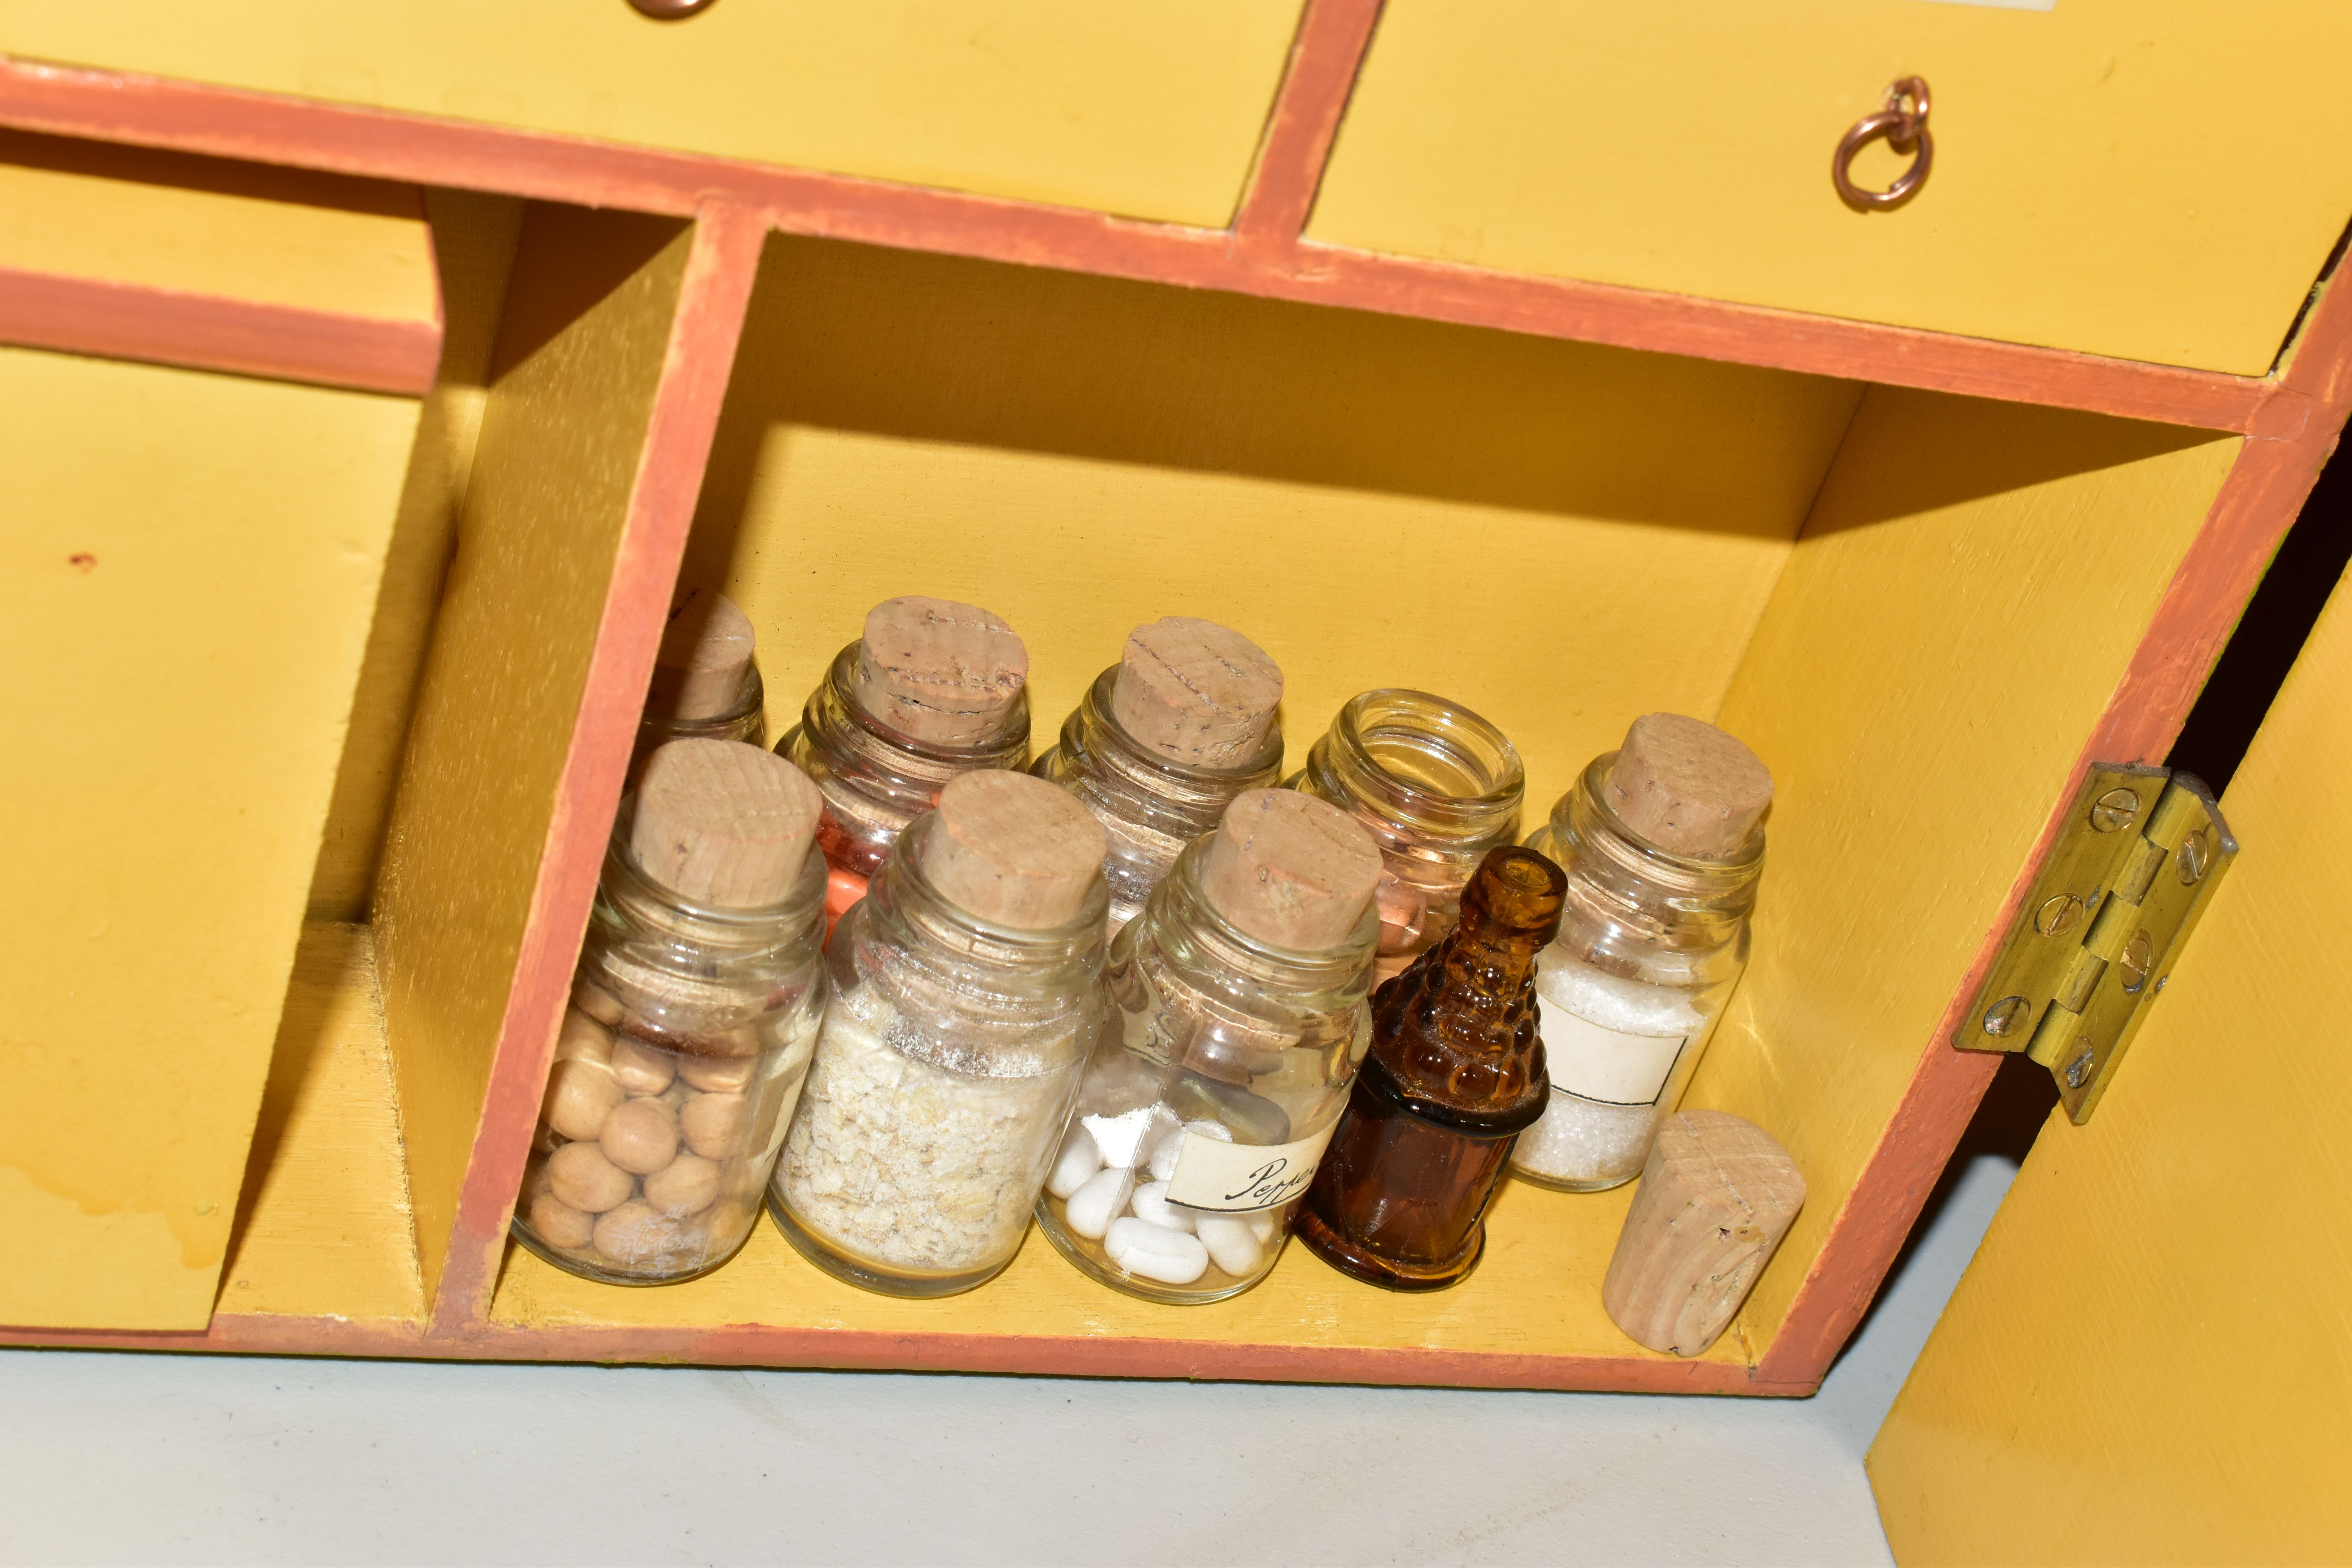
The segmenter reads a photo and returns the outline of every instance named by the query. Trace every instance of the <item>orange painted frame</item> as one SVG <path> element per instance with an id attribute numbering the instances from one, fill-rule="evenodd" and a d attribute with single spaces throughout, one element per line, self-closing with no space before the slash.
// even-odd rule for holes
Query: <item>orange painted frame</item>
<path id="1" fill-rule="evenodd" d="M 1342 1351 L 1284 1353 L 1217 1344 L 902 1336 L 741 1326 L 714 1331 L 501 1330 L 487 1320 L 503 1233 L 603 843 L 764 233 L 772 229 L 1299 300 L 2237 432 L 2249 437 L 2079 761 L 2159 761 L 2352 409 L 2352 297 L 2330 289 L 2308 316 L 2280 374 L 2254 380 L 1561 280 L 1529 279 L 1309 245 L 1298 237 L 1379 9 L 1377 0 L 1315 0 L 1306 15 L 1240 215 L 1227 231 L 1137 224 L 1063 209 L 174 83 L 0 61 L 0 124 L 289 164 L 696 217 L 696 250 L 539 880 L 446 1268 L 425 1325 L 217 1316 L 205 1334 L 0 1332 L 0 1342 L 463 1358 L 643 1359 L 751 1363 L 1794 1394 L 1814 1388 L 1868 1305 L 1999 1060 L 1949 1047 L 1961 1009 L 2061 826 L 2057 805 L 1950 1005 L 1782 1326 L 1755 1368 L 1650 1359 Z"/>

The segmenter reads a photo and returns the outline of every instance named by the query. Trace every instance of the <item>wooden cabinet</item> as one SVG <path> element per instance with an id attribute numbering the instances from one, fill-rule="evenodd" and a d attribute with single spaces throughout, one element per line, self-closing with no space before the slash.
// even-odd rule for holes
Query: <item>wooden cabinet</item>
<path id="1" fill-rule="evenodd" d="M 440 332 L 431 258 L 415 191 L 10 136 L 0 140 L 0 310 L 18 345 L 0 348 L 0 474 L 6 474 L 0 623 L 9 745 L 0 765 L 13 847 L 0 940 L 13 1004 L 0 1043 L 0 1186 L 13 1247 L 39 1263 L 0 1275 L 0 1322 L 200 1331 L 211 1316 L 350 704 L 420 415 L 416 395 L 224 373 L 264 361 L 317 381 L 430 377 Z M 55 352 L 23 341 L 83 334 L 111 349 L 134 333 L 168 364 Z M 289 341 L 307 322 L 325 330 L 308 346 Z"/>
<path id="2" fill-rule="evenodd" d="M 628 1359 L 1799 1394 L 1813 1387 L 1864 1309 L 1994 1065 L 1949 1046 L 1955 1021 L 2088 763 L 2158 759 L 2352 403 L 2352 300 L 2325 295 L 2278 374 L 2242 378 L 1343 249 L 1300 237 L 1376 7 L 1317 0 L 1302 22 L 1238 216 L 1215 232 L 614 147 L 414 114 L 0 61 L 0 121 L 24 128 L 426 184 L 446 321 L 431 386 L 374 604 L 314 595 L 315 614 L 365 655 L 348 736 L 311 718 L 310 795 L 248 791 L 250 829 L 300 862 L 326 835 L 303 937 L 299 875 L 275 926 L 235 935 L 289 990 L 266 1090 L 255 1052 L 239 1115 L 261 1104 L 215 1310 L 147 1344 L 466 1357 Z M 504 1236 L 667 605 L 681 579 L 736 595 L 758 626 L 773 734 L 875 599 L 914 590 L 988 603 L 1027 638 L 1041 739 L 1136 623 L 1175 612 L 1240 625 L 1286 665 L 1294 761 L 1351 691 L 1389 683 L 1438 689 L 1499 721 L 1527 757 L 1530 824 L 1636 713 L 1664 707 L 1716 719 L 1751 742 L 1780 779 L 1754 958 L 1691 1095 L 1770 1128 L 1802 1165 L 1813 1197 L 1733 1331 L 1687 1362 L 1633 1345 L 1601 1313 L 1597 1288 L 1628 1198 L 1508 1189 L 1482 1268 L 1461 1289 L 1413 1300 L 1351 1285 L 1297 1248 L 1252 1293 L 1190 1311 L 1113 1298 L 1033 1242 L 1003 1278 L 961 1299 L 912 1303 L 866 1297 L 804 1267 L 769 1227 L 709 1279 L 656 1291 L 591 1286 L 510 1251 Z M 148 1320 L 8 1306 L 15 1342 L 120 1343 Z M 126 360 L 218 313 L 173 304 L 130 340 L 58 332 L 47 348 Z M 265 617 L 240 613 L 213 634 L 289 680 Z M 115 785 L 102 731 L 69 752 L 93 801 Z M 37 1058 L 42 1105 L 79 1092 L 68 1042 Z M 68 475 L 127 438 L 84 408 Z M 151 664 L 177 645 L 131 624 L 124 644 Z M 300 368 L 252 366 L 252 386 L 278 392 Z M 318 434 L 307 462 L 356 447 Z M 727 0 L 689 27 L 759 9 Z"/>
<path id="3" fill-rule="evenodd" d="M 1890 1541 L 1903 1563 L 2336 1562 L 2352 1541 L 2352 1491 L 2344 1485 L 2345 1455 L 2352 1452 L 2352 1366 L 2340 1352 L 2352 1268 L 2344 1242 L 2352 1189 L 2340 1131 L 2352 1103 L 2352 1054 L 2344 1047 L 2344 985 L 2332 877 L 2352 856 L 2340 785 L 2352 753 L 2352 592 L 2339 586 L 2225 795 L 2222 807 L 2244 847 L 2089 1125 L 2053 1115 L 1873 1447 L 1869 1467 Z"/>
<path id="4" fill-rule="evenodd" d="M 88 66 L 580 138 L 834 172 L 1214 227 L 1232 217 L 1297 23 L 1297 2 L 1150 0 L 1106 7 L 1076 0 L 931 0 L 892 5 L 740 0 L 677 22 L 653 21 L 621 0 L 376 1 L 324 7 L 297 0 L 236 0 L 205 11 L 126 0 L 67 8 L 10 0 L 0 5 L 0 51 L 27 59 Z"/>
<path id="5" fill-rule="evenodd" d="M 2352 63 L 2352 14 L 2322 0 L 2274 0 L 2221 8 L 2190 0 L 2068 0 L 2038 8 L 1914 0 L 1821 0 L 1764 7 L 1718 0 L 1674 6 L 1395 0 L 1385 10 L 1315 206 L 1309 237 L 1324 243 L 2254 375 L 2267 372 L 2352 210 L 2352 110 L 2338 89 Z M 1917 196 L 1897 210 L 1863 214 L 1841 202 L 1828 177 L 1832 153 L 1847 127 L 1881 106 L 1890 81 L 1916 74 L 1932 86 L 1933 169 Z M 1882 189 L 1908 163 L 1877 142 L 1855 166 L 1858 181 Z"/>

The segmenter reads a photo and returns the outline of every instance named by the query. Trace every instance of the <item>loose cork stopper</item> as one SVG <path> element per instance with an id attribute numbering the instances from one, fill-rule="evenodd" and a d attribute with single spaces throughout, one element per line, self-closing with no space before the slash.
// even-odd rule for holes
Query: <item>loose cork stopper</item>
<path id="1" fill-rule="evenodd" d="M 708 720 L 728 712 L 737 705 L 755 649 L 755 636 L 750 618 L 725 595 L 702 588 L 688 588 L 673 604 L 657 656 L 647 710 L 654 714 L 680 721 Z"/>
<path id="2" fill-rule="evenodd" d="M 1612 766 L 1606 788 L 1609 804 L 1628 828 L 1660 849 L 1695 858 L 1725 858 L 1739 849 L 1771 803 L 1774 784 L 1768 768 L 1742 742 L 1710 724 L 1674 713 L 1651 713 L 1634 721 Z"/>
<path id="3" fill-rule="evenodd" d="M 1806 1184 L 1793 1161 L 1768 1133 L 1740 1117 L 1719 1111 L 1693 1110 L 1663 1120 L 1604 1279 L 1601 1301 L 1614 1323 L 1649 1349 L 1691 1357 L 1704 1352 L 1726 1328 L 1789 1230 L 1806 1197 Z"/>
<path id="4" fill-rule="evenodd" d="M 1283 693 L 1283 673 L 1265 653 L 1243 635 L 1208 620 L 1171 616 L 1136 629 L 1129 637 L 1111 694 L 1111 710 L 1119 725 L 1141 746 L 1192 766 L 1229 769 L 1251 759 L 1261 750 Z"/>
<path id="5" fill-rule="evenodd" d="M 810 848 L 824 804 L 817 788 L 797 767 L 773 753 L 742 742 L 690 738 L 663 744 L 649 758 L 638 793 L 630 847 L 640 868 L 656 884 L 690 901 L 723 908 L 755 909 L 778 905 L 793 889 Z"/>
<path id="6" fill-rule="evenodd" d="M 1203 894 L 1222 916 L 1248 934 L 1275 946 L 1297 952 L 1323 952 L 1338 945 L 1350 934 L 1380 881 L 1383 864 L 1374 842 L 1351 815 L 1319 799 L 1294 791 L 1254 788 L 1236 796 L 1225 812 L 1208 849 L 1200 877 Z"/>
<path id="7" fill-rule="evenodd" d="M 976 606 L 922 595 L 888 599 L 869 612 L 854 676 L 856 700 L 868 712 L 897 731 L 919 742 L 951 746 L 978 745 L 998 729 L 1024 688 L 1029 662 L 1022 641 L 1000 617 Z"/>
<path id="8" fill-rule="evenodd" d="M 992 770 L 959 774 L 942 791 L 923 853 L 923 869 L 940 893 L 964 912 L 998 925 L 1024 930 L 1046 930 L 1066 924 L 1078 915 L 1098 877 L 1108 842 L 1100 824 L 1070 793 L 1034 776 Z"/>

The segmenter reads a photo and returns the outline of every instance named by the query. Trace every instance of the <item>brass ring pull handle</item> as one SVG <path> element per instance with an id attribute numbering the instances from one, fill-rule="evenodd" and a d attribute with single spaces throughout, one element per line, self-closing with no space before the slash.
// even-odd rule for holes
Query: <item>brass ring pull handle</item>
<path id="1" fill-rule="evenodd" d="M 707 9 L 715 0 L 629 0 L 629 4 L 641 14 L 657 20 L 675 20 L 686 18 Z"/>
<path id="2" fill-rule="evenodd" d="M 1934 146 L 1927 128 L 1930 102 L 1928 84 L 1920 77 L 1904 77 L 1890 86 L 1885 109 L 1862 119 L 1845 132 L 1833 153 L 1832 174 L 1833 184 L 1842 199 L 1858 211 L 1891 209 L 1907 201 L 1922 186 L 1932 167 Z M 1866 143 L 1882 136 L 1898 153 L 1916 148 L 1913 165 L 1885 191 L 1868 191 L 1856 186 L 1850 176 L 1850 163 Z"/>

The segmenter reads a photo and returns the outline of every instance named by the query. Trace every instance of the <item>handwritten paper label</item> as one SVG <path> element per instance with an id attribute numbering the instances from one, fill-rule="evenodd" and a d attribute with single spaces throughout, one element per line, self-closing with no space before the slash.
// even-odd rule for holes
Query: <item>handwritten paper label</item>
<path id="1" fill-rule="evenodd" d="M 1538 993 L 1539 1028 L 1551 1085 L 1590 1101 L 1631 1106 L 1654 1104 L 1660 1099 L 1690 1036 L 1650 1037 L 1615 1031 L 1583 1018 Z"/>
<path id="2" fill-rule="evenodd" d="M 1336 1121 L 1315 1136 L 1282 1145 L 1245 1145 L 1221 1142 L 1187 1130 L 1166 1197 L 1168 1202 L 1191 1208 L 1229 1213 L 1244 1213 L 1281 1206 L 1304 1193 L 1337 1124 Z"/>

